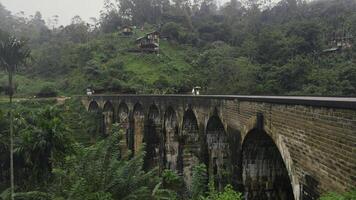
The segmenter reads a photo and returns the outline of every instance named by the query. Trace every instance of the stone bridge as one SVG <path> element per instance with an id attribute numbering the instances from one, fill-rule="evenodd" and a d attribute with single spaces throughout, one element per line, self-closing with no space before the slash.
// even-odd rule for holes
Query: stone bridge
<path id="1" fill-rule="evenodd" d="M 112 123 L 117 122 L 126 130 L 126 140 L 127 148 L 135 152 L 145 143 L 147 152 L 144 164 L 147 169 L 158 165 L 160 169 L 168 168 L 174 170 L 182 176 L 188 191 L 191 187 L 193 167 L 200 163 L 206 164 L 209 177 L 218 189 L 229 183 L 244 193 L 246 199 L 251 200 L 306 200 L 317 199 L 319 195 L 327 191 L 345 191 L 356 186 L 356 98 L 300 97 L 266 96 L 206 96 L 172 95 L 96 95 L 89 97 L 82 97 L 82 101 L 88 110 L 100 114 L 103 127 L 103 134 L 109 134 Z"/>

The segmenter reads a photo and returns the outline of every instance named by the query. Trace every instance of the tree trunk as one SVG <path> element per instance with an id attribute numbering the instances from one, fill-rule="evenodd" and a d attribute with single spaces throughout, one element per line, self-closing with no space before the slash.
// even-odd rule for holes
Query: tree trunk
<path id="1" fill-rule="evenodd" d="M 14 138 L 13 131 L 14 133 L 13 120 L 13 107 L 12 103 L 13 93 L 13 79 L 12 75 L 13 75 L 11 71 L 10 70 L 8 75 L 9 77 L 9 93 L 10 111 L 10 173 L 11 191 L 11 200 L 14 200 L 14 161 L 13 157 L 14 145 Z"/>

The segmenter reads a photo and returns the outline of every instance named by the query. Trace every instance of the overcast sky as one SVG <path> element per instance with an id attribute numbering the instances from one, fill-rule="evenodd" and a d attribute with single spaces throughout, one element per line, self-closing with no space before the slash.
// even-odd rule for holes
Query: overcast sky
<path id="1" fill-rule="evenodd" d="M 59 23 L 63 25 L 70 24 L 71 18 L 76 15 L 80 15 L 84 20 L 88 21 L 90 17 L 99 17 L 99 12 L 103 6 L 103 0 L 0 0 L 1 5 L 2 4 L 9 10 L 14 14 L 24 10 L 26 16 L 33 15 L 36 11 L 40 11 L 42 15 L 45 20 L 55 15 L 59 15 Z"/>
<path id="2" fill-rule="evenodd" d="M 55 15 L 59 15 L 59 24 L 66 25 L 70 23 L 72 17 L 76 15 L 81 16 L 83 20 L 88 21 L 92 17 L 98 18 L 100 10 L 103 8 L 103 4 L 104 0 L 0 0 L 1 5 L 2 4 L 9 10 L 14 14 L 24 10 L 26 16 L 33 15 L 37 11 L 41 12 L 43 17 L 46 21 L 50 18 Z M 220 5 L 230 0 L 218 0 Z"/>

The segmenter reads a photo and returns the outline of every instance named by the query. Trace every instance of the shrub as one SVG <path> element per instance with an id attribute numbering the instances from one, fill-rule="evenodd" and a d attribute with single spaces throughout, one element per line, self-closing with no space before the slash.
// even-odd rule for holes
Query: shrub
<path id="1" fill-rule="evenodd" d="M 58 95 L 58 93 L 56 89 L 51 85 L 46 85 L 44 86 L 43 86 L 37 94 L 38 97 L 54 97 Z"/>
<path id="2" fill-rule="evenodd" d="M 227 185 L 222 192 L 217 192 L 215 189 L 215 188 L 214 184 L 209 184 L 209 196 L 205 198 L 201 198 L 201 200 L 242 200 L 242 194 L 235 191 L 231 185 Z"/>
<path id="3" fill-rule="evenodd" d="M 182 187 L 183 183 L 182 176 L 181 178 L 178 174 L 171 170 L 167 170 L 167 169 L 162 172 L 162 174 L 163 184 L 164 188 L 172 190 L 178 192 Z"/>
<path id="4" fill-rule="evenodd" d="M 341 194 L 333 192 L 328 193 L 324 195 L 319 199 L 322 200 L 355 200 L 356 198 L 356 190 L 352 190 L 352 191 Z"/>
<path id="5" fill-rule="evenodd" d="M 162 35 L 163 35 L 171 40 L 173 40 L 178 41 L 179 37 L 180 28 L 179 24 L 172 22 L 170 22 L 166 24 L 162 27 Z"/>

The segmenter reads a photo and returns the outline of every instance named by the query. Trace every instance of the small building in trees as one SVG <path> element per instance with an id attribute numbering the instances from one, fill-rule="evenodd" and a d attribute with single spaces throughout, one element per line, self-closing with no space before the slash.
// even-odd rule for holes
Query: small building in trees
<path id="1" fill-rule="evenodd" d="M 342 34 L 342 36 L 337 36 L 335 33 L 334 35 L 330 41 L 329 41 L 328 45 L 330 48 L 323 50 L 324 53 L 337 52 L 343 50 L 352 48 L 352 42 L 353 38 L 351 34 Z"/>
<path id="2" fill-rule="evenodd" d="M 159 48 L 160 34 L 158 31 L 153 31 L 155 32 L 148 33 L 144 36 L 137 39 L 136 42 L 139 49 L 144 52 L 152 52 L 157 53 L 159 52 Z"/>
<path id="3" fill-rule="evenodd" d="M 126 26 L 122 27 L 122 34 L 126 36 L 131 36 L 133 33 L 133 28 L 130 26 Z"/>

